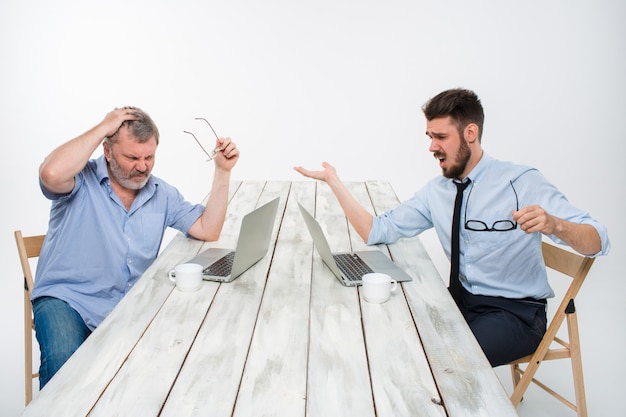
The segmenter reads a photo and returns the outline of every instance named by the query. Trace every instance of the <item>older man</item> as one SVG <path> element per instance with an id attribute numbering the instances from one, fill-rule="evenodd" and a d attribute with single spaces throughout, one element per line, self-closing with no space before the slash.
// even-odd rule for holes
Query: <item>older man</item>
<path id="1" fill-rule="evenodd" d="M 115 108 L 97 125 L 82 135 L 61 145 L 45 158 L 40 168 L 40 184 L 43 194 L 52 201 L 49 227 L 38 264 L 32 298 L 36 335 L 41 350 L 40 383 L 41 389 L 89 335 L 103 320 L 156 258 L 165 230 L 171 227 L 199 240 L 216 241 L 221 233 L 227 207 L 230 174 L 239 157 L 239 150 L 230 138 L 220 138 L 215 142 L 219 151 L 215 158 L 215 170 L 210 196 L 206 206 L 187 202 L 175 187 L 152 175 L 159 138 L 158 128 L 147 114 L 137 107 Z M 101 143 L 105 154 L 98 158 L 89 159 Z"/>

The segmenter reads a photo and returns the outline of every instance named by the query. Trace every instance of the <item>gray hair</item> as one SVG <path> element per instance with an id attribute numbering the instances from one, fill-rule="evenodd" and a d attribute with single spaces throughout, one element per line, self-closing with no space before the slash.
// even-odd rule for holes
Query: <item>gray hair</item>
<path id="1" fill-rule="evenodd" d="M 159 142 L 159 132 L 157 126 L 147 113 L 140 109 L 135 107 L 125 107 L 133 110 L 133 114 L 138 120 L 126 120 L 121 124 L 120 129 L 125 126 L 137 140 L 140 144 L 146 142 L 154 136 L 154 137 L 158 146 Z M 118 142 L 119 128 L 112 136 L 105 138 L 105 142 L 110 145 Z"/>

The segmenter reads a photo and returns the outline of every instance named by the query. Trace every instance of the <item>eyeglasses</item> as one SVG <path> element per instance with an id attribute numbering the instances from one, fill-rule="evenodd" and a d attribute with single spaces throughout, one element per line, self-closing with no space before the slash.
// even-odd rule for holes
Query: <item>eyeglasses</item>
<path id="1" fill-rule="evenodd" d="M 473 231 L 486 231 L 490 232 L 492 231 L 501 232 L 513 230 L 517 228 L 517 222 L 513 222 L 512 220 L 498 220 L 493 223 L 490 228 L 485 222 L 479 220 L 466 220 L 465 225 L 465 229 Z M 510 181 L 511 188 L 512 188 L 515 195 L 516 203 L 516 210 L 519 210 L 519 203 L 517 194 L 515 189 L 513 186 L 512 181 Z M 473 187 L 473 184 L 468 196 L 465 208 L 465 218 L 467 219 L 467 208 Z"/>
<path id="2" fill-rule="evenodd" d="M 188 133 L 189 134 L 193 137 L 204 152 L 208 157 L 209 159 L 206 161 L 212 161 L 221 150 L 221 148 L 217 147 L 213 149 L 210 153 L 205 149 L 197 138 L 193 133 L 188 131 L 184 131 L 184 133 Z M 210 128 L 217 139 L 219 139 L 219 137 L 211 125 L 206 119 L 202 118 L 195 118 L 195 120 L 202 120 L 207 123 L 207 124 Z"/>

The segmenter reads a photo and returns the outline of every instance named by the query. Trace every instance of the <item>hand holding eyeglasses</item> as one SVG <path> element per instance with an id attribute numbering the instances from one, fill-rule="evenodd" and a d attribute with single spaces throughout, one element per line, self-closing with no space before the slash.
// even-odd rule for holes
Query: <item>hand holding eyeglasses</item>
<path id="1" fill-rule="evenodd" d="M 219 152 L 226 151 L 228 148 L 228 153 L 224 156 L 229 159 L 239 155 L 239 151 L 235 146 L 233 142 L 229 141 L 226 145 L 220 146 L 215 147 L 210 153 L 203 147 L 201 143 L 198 139 L 193 133 L 188 131 L 183 132 L 190 134 L 196 141 L 203 151 L 208 157 L 208 161 L 214 160 Z M 216 132 L 208 121 L 204 118 L 194 118 L 197 120 L 202 120 L 207 123 L 210 128 L 218 141 L 219 142 L 223 141 L 221 140 Z"/>
<path id="2" fill-rule="evenodd" d="M 524 232 L 529 233 L 539 232 L 548 235 L 555 234 L 557 219 L 550 215 L 539 205 L 529 205 L 531 206 L 524 207 L 513 212 L 512 218 L 520 225 L 520 227 Z"/>

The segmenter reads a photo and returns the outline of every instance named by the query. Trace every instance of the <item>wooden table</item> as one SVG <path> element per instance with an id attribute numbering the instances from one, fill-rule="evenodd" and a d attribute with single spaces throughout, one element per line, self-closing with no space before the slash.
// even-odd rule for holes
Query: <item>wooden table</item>
<path id="1" fill-rule="evenodd" d="M 233 181 L 226 223 L 219 242 L 206 243 L 177 235 L 116 308 L 27 407 L 22 416 L 255 416 L 361 417 L 376 416 L 503 416 L 518 415 L 450 296 L 418 237 L 387 246 L 367 247 L 351 227 L 326 184 L 313 181 L 289 182 Z M 205 282 L 199 292 L 185 294 L 175 289 L 166 272 L 208 246 L 235 247 L 242 215 L 277 196 L 281 198 L 271 246 L 267 256 L 235 281 L 224 284 Z M 358 288 L 342 287 L 318 256 L 297 206 L 299 200 L 320 222 L 334 251 L 357 250 L 382 250 L 414 277 L 383 304 L 369 304 L 361 298 Z M 391 185 L 380 180 L 347 184 L 359 201 L 377 214 L 399 203 Z"/>

